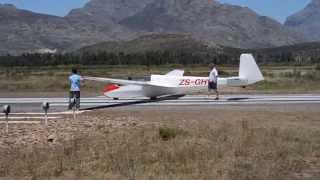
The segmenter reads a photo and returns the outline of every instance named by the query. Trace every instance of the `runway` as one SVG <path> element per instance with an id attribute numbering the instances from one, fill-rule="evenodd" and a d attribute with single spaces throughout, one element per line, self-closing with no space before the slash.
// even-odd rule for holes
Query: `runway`
<path id="1" fill-rule="evenodd" d="M 113 108 L 126 106 L 128 107 L 132 106 L 139 107 L 149 106 L 153 107 L 162 106 L 178 106 L 176 107 L 185 106 L 214 106 L 241 105 L 245 106 L 256 105 L 264 105 L 287 104 L 311 104 L 320 105 L 320 94 L 294 94 L 290 95 L 224 95 L 217 101 L 212 98 L 208 98 L 207 96 L 194 95 L 190 96 L 186 96 L 178 98 L 174 96 L 160 98 L 156 100 L 150 100 L 146 98 L 142 99 L 135 99 L 137 98 L 115 100 L 105 97 L 86 97 L 81 99 L 81 108 L 84 110 L 88 110 L 108 108 Z M 42 112 L 41 105 L 44 102 L 49 102 L 51 107 L 50 112 L 54 114 L 59 114 L 59 112 L 66 111 L 68 104 L 68 98 L 0 98 L 0 106 L 7 104 L 11 105 L 13 113 L 21 113 L 38 114 Z"/>

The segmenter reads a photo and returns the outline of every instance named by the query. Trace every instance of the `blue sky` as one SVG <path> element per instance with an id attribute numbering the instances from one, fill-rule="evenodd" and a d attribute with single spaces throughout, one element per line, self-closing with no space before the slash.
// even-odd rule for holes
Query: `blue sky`
<path id="1" fill-rule="evenodd" d="M 90 0 L 0 0 L 0 3 L 6 3 L 13 4 L 19 8 L 23 9 L 27 9 L 36 12 L 61 16 L 65 16 L 71 9 L 78 8 L 84 6 L 85 3 L 89 1 Z"/>
<path id="2" fill-rule="evenodd" d="M 252 9 L 258 13 L 262 15 L 266 15 L 278 20 L 278 21 L 283 22 L 286 18 L 288 16 L 300 10 L 308 4 L 312 0 L 218 0 L 221 2 L 233 4 L 237 5 L 246 6 Z M 90 0 L 0 0 L 0 3 L 8 3 L 13 4 L 22 9 L 27 9 L 32 11 L 37 12 L 62 16 L 66 15 L 71 9 L 81 7 Z"/>
<path id="3" fill-rule="evenodd" d="M 281 22 L 284 22 L 287 17 L 300 10 L 304 8 L 307 4 L 311 2 L 311 0 L 220 0 L 218 1 L 222 2 L 244 6 L 246 6 L 252 9 L 261 15 L 263 15 L 271 17 Z"/>

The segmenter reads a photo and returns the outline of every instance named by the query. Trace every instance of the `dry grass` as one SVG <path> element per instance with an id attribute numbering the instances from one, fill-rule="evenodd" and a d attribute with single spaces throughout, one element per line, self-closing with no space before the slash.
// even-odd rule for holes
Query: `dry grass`
<path id="1" fill-rule="evenodd" d="M 16 146 L 1 151 L 0 164 L 0 179 L 138 179 L 257 179 L 261 180 L 280 179 L 320 179 L 320 128 L 319 113 L 297 112 L 299 113 L 263 111 L 256 112 L 232 110 L 195 110 L 189 109 L 184 111 L 164 110 L 160 111 L 148 110 L 144 112 L 134 111 L 102 111 L 95 113 L 96 117 L 90 119 L 91 114 L 82 115 L 79 121 L 73 122 L 69 121 L 52 124 L 48 131 L 60 131 L 69 132 L 68 138 L 58 138 L 56 143 L 46 143 L 20 147 Z M 163 138 L 160 131 L 171 134 L 169 138 Z M 33 135 L 37 136 L 38 129 Z"/>
<path id="2" fill-rule="evenodd" d="M 66 91 L 69 86 L 67 78 L 70 72 L 71 67 L 65 66 L 60 66 L 56 67 L 49 67 L 29 68 L 23 67 L 9 68 L 0 68 L 0 92 L 53 92 Z M 294 93 L 297 92 L 320 92 L 320 74 L 318 66 L 310 67 L 312 66 L 263 66 L 262 70 L 267 80 L 256 85 L 248 87 L 248 90 L 237 89 L 236 91 L 245 93 L 249 91 L 258 92 L 277 93 L 281 92 L 286 93 L 289 91 Z M 85 67 L 79 66 L 79 70 L 82 75 L 121 78 L 125 79 L 129 77 L 137 77 L 141 78 L 153 74 L 164 74 L 175 68 L 186 69 L 186 75 L 201 76 L 208 76 L 208 68 L 205 66 L 188 66 L 184 67 L 180 65 L 164 65 L 151 67 L 139 66 L 87 66 Z M 87 82 L 83 84 L 83 92 L 93 92 L 100 93 L 105 83 Z M 238 67 L 219 67 L 219 72 L 221 76 L 226 77 L 237 75 Z M 228 88 L 226 91 L 229 92 Z"/>

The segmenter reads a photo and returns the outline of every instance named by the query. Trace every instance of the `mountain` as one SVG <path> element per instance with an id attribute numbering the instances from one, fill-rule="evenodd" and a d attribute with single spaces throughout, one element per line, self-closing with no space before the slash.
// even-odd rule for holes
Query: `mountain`
<path id="1" fill-rule="evenodd" d="M 285 25 L 286 26 L 292 29 L 305 35 L 308 41 L 320 41 L 320 0 L 312 0 L 310 4 L 307 5 L 304 9 L 297 13 L 287 18 Z"/>
<path id="2" fill-rule="evenodd" d="M 71 10 L 69 14 L 64 18 L 76 29 L 83 29 L 91 35 L 96 37 L 96 43 L 108 40 L 127 40 L 139 36 L 139 33 L 131 30 L 119 24 L 119 21 L 132 15 L 133 15 L 145 7 L 149 2 L 154 0 L 91 0 L 82 8 Z"/>
<path id="3" fill-rule="evenodd" d="M 0 54 L 18 54 L 26 52 L 31 52 L 40 51 L 44 49 L 57 49 L 60 51 L 67 51 L 76 48 L 81 48 L 78 45 L 82 44 L 82 42 L 92 42 L 91 38 L 87 34 L 83 29 L 76 29 L 65 19 L 60 17 L 41 14 L 19 9 L 11 5 L 4 4 L 6 5 L 0 5 L 0 38 L 1 42 L 0 47 Z"/>
<path id="4" fill-rule="evenodd" d="M 211 46 L 193 38 L 189 35 L 183 34 L 153 34 L 147 35 L 128 41 L 110 42 L 104 42 L 82 48 L 78 50 L 77 49 L 77 53 L 83 53 L 96 54 L 105 52 L 110 53 L 118 53 L 122 52 L 127 54 L 130 53 L 138 53 L 150 51 L 186 51 L 190 52 L 199 51 L 207 51 L 208 48 L 214 48 L 219 49 L 219 46 Z"/>
<path id="5" fill-rule="evenodd" d="M 278 22 L 264 16 L 260 16 L 250 9 L 226 4 L 221 4 L 217 1 L 199 0 L 157 0 L 152 3 L 148 4 L 142 11 L 121 21 L 120 24 L 130 29 L 134 29 L 140 31 L 160 33 L 188 33 L 197 38 L 206 41 L 212 41 L 218 44 L 235 47 L 249 48 L 268 47 L 293 44 L 299 41 L 299 37 L 290 32 Z"/>
<path id="6" fill-rule="evenodd" d="M 248 8 L 223 4 L 216 1 L 204 0 L 91 0 L 82 8 L 72 10 L 66 17 L 60 17 L 36 13 L 24 10 L 18 9 L 11 5 L 0 5 L 0 40 L 2 40 L 0 46 L 0 54 L 20 54 L 26 52 L 41 52 L 45 51 L 70 52 L 85 46 L 93 45 L 100 42 L 116 41 L 126 41 L 150 34 L 180 34 L 189 35 L 194 39 L 204 42 L 211 45 L 221 45 L 234 47 L 253 48 L 268 47 L 293 44 L 299 42 L 303 39 L 291 32 L 285 27 L 276 21 L 264 16 L 260 16 Z"/>
<path id="7" fill-rule="evenodd" d="M 147 5 L 156 0 L 92 0 L 89 2 L 82 8 L 72 10 L 67 16 L 67 18 L 71 19 L 82 20 L 89 22 L 89 21 L 102 24 L 109 23 L 117 23 L 125 18 L 129 17 L 135 14 L 143 9 Z"/>
<path id="8" fill-rule="evenodd" d="M 4 5 L 0 5 L 0 42 L 0 54 L 13 53 L 18 52 L 22 52 L 36 49 L 47 48 L 53 49 L 57 47 L 66 48 L 72 44 L 63 43 L 69 39 L 68 34 L 70 35 L 71 30 L 67 22 L 63 19 L 59 17 L 52 16 L 35 13 L 29 11 L 23 10 L 18 9 L 11 5 Z"/>

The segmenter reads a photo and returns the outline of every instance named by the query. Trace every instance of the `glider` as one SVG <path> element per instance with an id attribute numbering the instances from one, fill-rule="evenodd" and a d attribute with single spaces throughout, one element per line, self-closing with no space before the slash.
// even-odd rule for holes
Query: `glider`
<path id="1" fill-rule="evenodd" d="M 164 75 L 151 75 L 150 81 L 139 81 L 116 79 L 96 77 L 83 77 L 84 80 L 96 81 L 100 82 L 104 82 L 109 84 L 105 89 L 104 94 L 105 96 L 116 99 L 125 98 L 148 97 L 152 99 L 156 99 L 157 97 L 175 95 L 183 95 L 199 91 L 207 90 L 208 86 L 208 77 L 184 76 L 184 70 L 174 70 Z M 245 87 L 260 81 L 265 80 L 254 58 L 251 54 L 242 54 L 240 58 L 240 62 L 239 73 L 237 77 L 218 78 L 218 87 L 224 86 L 235 87 Z"/>

